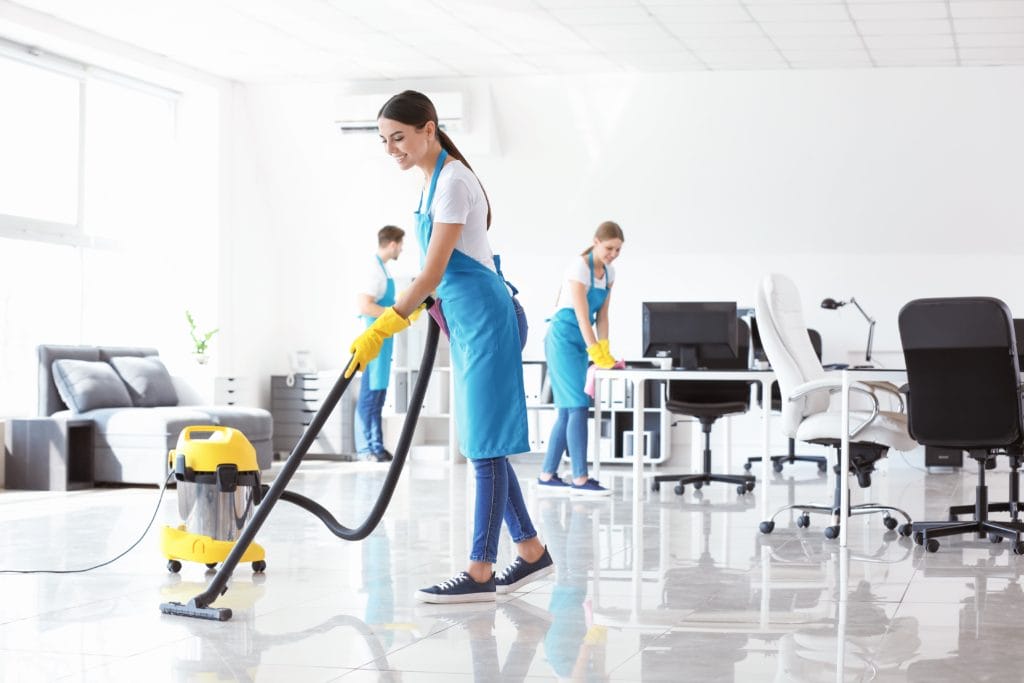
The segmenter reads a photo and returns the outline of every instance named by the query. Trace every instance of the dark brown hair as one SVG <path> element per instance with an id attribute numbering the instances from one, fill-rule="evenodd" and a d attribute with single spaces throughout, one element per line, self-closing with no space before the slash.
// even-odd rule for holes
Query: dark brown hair
<path id="1" fill-rule="evenodd" d="M 383 105 L 378 113 L 377 119 L 385 118 L 421 129 L 429 122 L 434 122 L 438 139 L 442 147 L 448 154 L 462 162 L 469 170 L 474 171 L 463 154 L 457 148 L 449 136 L 440 127 L 436 110 L 430 99 L 419 91 L 407 90 L 393 96 Z M 487 194 L 481 183 L 487 205 L 487 228 L 491 226 L 491 208 Z"/>
<path id="2" fill-rule="evenodd" d="M 397 226 L 387 225 L 378 231 L 378 243 L 379 247 L 383 247 L 392 242 L 401 242 L 404 237 L 405 231 Z"/>
<path id="3" fill-rule="evenodd" d="M 593 236 L 600 241 L 604 241 L 612 239 L 618 239 L 624 241 L 624 234 L 620 226 L 616 223 L 612 221 L 603 221 L 597 228 Z M 581 253 L 585 255 L 593 252 L 593 244 Z"/>

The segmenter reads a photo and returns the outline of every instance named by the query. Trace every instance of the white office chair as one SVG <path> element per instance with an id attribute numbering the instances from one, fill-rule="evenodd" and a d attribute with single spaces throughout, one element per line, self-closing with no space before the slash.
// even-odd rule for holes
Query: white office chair
<path id="1" fill-rule="evenodd" d="M 773 274 L 764 278 L 756 293 L 756 313 L 764 349 L 774 371 L 781 390 L 783 431 L 788 437 L 807 442 L 835 447 L 837 458 L 841 443 L 840 376 L 825 372 L 812 346 L 802 314 L 800 296 L 794 284 L 785 276 Z M 850 410 L 850 472 L 856 475 L 861 488 L 870 486 L 870 477 L 875 462 L 886 455 L 890 447 L 904 452 L 917 446 L 908 434 L 902 399 L 896 386 L 887 382 L 851 382 L 851 393 L 865 396 L 870 402 L 870 410 Z M 797 527 L 809 527 L 809 513 L 832 514 L 832 524 L 824 530 L 826 538 L 838 538 L 839 532 L 840 488 L 845 478 L 838 474 L 838 464 L 833 505 L 792 504 L 779 509 L 759 526 L 766 535 L 774 530 L 776 515 L 794 508 L 802 513 L 797 519 Z M 890 513 L 900 513 L 906 520 L 899 533 L 906 536 L 911 534 L 911 521 L 907 513 L 897 508 L 876 504 L 850 505 L 850 515 L 881 513 L 886 529 L 895 529 L 899 523 Z M 893 395 L 899 403 L 900 412 L 881 411 L 876 394 L 879 390 Z M 838 396 L 833 407 L 832 395 Z"/>

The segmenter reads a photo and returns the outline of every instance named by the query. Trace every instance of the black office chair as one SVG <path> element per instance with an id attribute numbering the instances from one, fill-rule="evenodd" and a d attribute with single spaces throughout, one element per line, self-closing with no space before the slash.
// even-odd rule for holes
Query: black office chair
<path id="1" fill-rule="evenodd" d="M 796 440 L 790 436 L 788 440 L 788 450 L 786 454 L 770 456 L 774 471 L 781 474 L 784 464 L 792 464 L 796 462 L 812 462 L 817 464 L 818 471 L 824 473 L 827 469 L 827 457 L 818 455 L 799 455 L 795 454 Z M 756 319 L 752 316 L 751 323 L 752 352 L 755 361 L 769 362 L 762 345 Z M 778 383 L 773 383 L 771 394 L 771 410 L 781 413 L 782 407 L 781 390 Z M 815 352 L 820 362 L 822 356 L 822 339 L 820 333 L 813 329 L 808 329 L 808 334 Z M 749 457 L 743 467 L 750 472 L 753 463 L 762 461 L 762 456 Z M 762 401 L 762 389 L 759 383 L 756 389 L 758 406 Z"/>
<path id="2" fill-rule="evenodd" d="M 677 482 L 674 490 L 677 495 L 684 493 L 686 484 L 691 484 L 698 490 L 708 483 L 715 482 L 734 483 L 738 493 L 743 494 L 754 489 L 755 477 L 751 475 L 736 475 L 716 474 L 711 472 L 710 434 L 714 422 L 724 416 L 746 413 L 749 407 L 751 381 L 739 380 L 717 381 L 667 381 L 666 386 L 666 397 L 665 408 L 672 413 L 694 417 L 699 420 L 704 436 L 703 472 L 695 474 L 675 475 L 657 475 L 652 482 L 652 491 L 660 490 L 660 482 L 673 480 Z M 726 351 L 719 354 L 708 353 L 700 358 L 701 366 L 710 369 L 747 369 L 750 340 L 749 329 L 744 321 L 737 320 L 737 354 L 733 356 Z"/>
<path id="3" fill-rule="evenodd" d="M 923 445 L 966 450 L 979 465 L 973 520 L 957 521 L 957 515 L 971 510 L 971 506 L 951 507 L 949 520 L 937 522 L 913 522 L 914 541 L 932 552 L 938 551 L 940 537 L 972 533 L 996 543 L 1010 537 L 1015 554 L 1024 554 L 1024 525 L 1018 518 L 1019 482 L 1018 470 L 1024 449 L 1024 414 L 1021 402 L 1021 384 L 1013 320 L 1007 307 L 1000 299 L 980 297 L 913 300 L 899 312 L 899 327 L 907 371 L 909 433 Z M 994 468 L 997 455 L 1008 455 L 1010 462 L 1009 503 L 989 504 L 985 470 Z M 1010 521 L 990 521 L 987 513 L 1004 510 L 1011 513 Z"/>

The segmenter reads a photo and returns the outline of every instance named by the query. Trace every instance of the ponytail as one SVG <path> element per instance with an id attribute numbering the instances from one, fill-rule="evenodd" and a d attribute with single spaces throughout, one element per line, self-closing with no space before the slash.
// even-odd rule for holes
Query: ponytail
<path id="1" fill-rule="evenodd" d="M 457 148 L 447 133 L 438 126 L 436 128 L 438 139 L 443 149 L 451 156 L 458 160 L 476 175 L 466 158 Z M 481 182 L 480 185 L 482 191 L 483 191 L 487 205 L 487 211 L 486 224 L 488 229 L 490 228 L 492 215 L 488 196 Z M 479 178 L 477 177 L 479 183 Z"/>
<path id="2" fill-rule="evenodd" d="M 610 221 L 603 221 L 597 228 L 594 234 L 594 238 L 600 241 L 614 239 L 618 239 L 624 241 L 624 234 L 622 229 L 616 222 Z M 593 251 L 593 245 L 591 245 L 580 254 L 584 257 Z"/>

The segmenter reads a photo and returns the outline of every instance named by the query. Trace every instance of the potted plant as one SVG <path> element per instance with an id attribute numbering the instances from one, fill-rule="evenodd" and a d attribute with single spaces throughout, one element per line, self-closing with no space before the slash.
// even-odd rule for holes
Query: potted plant
<path id="1" fill-rule="evenodd" d="M 209 357 L 207 351 L 210 340 L 219 330 L 219 328 L 215 328 L 205 333 L 198 333 L 195 321 L 190 311 L 186 310 L 186 318 L 189 325 L 189 332 L 194 345 L 193 356 L 199 364 L 203 365 L 207 363 Z"/>

